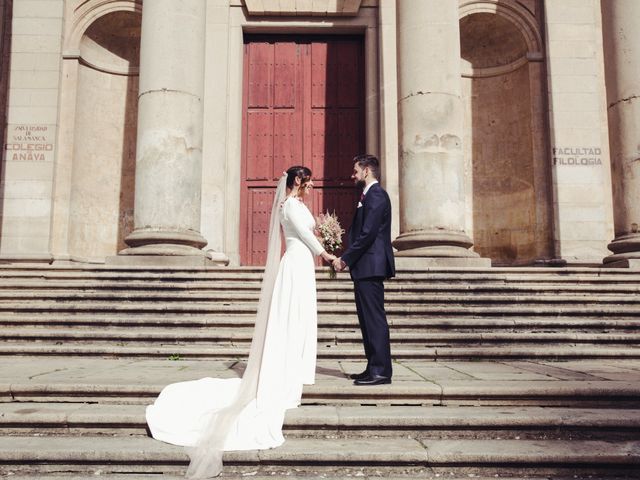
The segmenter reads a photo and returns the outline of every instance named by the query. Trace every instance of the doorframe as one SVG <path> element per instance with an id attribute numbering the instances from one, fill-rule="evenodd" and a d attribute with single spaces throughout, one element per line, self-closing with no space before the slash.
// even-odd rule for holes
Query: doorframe
<path id="1" fill-rule="evenodd" d="M 341 35 L 275 34 L 250 33 L 244 35 L 243 64 L 243 84 L 241 165 L 240 228 L 240 260 L 242 266 L 256 266 L 255 259 L 251 260 L 255 239 L 252 227 L 254 221 L 252 205 L 253 192 L 276 187 L 277 178 L 270 175 L 263 179 L 259 178 L 248 179 L 248 120 L 249 105 L 248 78 L 250 67 L 248 54 L 253 43 L 278 43 L 295 44 L 298 50 L 296 72 L 298 86 L 295 103 L 299 116 L 296 121 L 310 130 L 301 129 L 300 139 L 302 148 L 297 153 L 307 160 L 298 162 L 311 167 L 314 171 L 314 182 L 316 186 L 308 203 L 312 212 L 319 213 L 323 207 L 318 204 L 318 190 L 325 190 L 325 194 L 331 197 L 331 191 L 342 190 L 349 198 L 347 205 L 355 205 L 357 201 L 357 194 L 350 179 L 351 167 L 347 165 L 347 169 L 342 172 L 341 180 L 320 175 L 316 169 L 318 165 L 310 165 L 312 152 L 305 149 L 311 149 L 311 132 L 313 112 L 313 93 L 310 81 L 313 61 L 311 55 L 312 45 L 327 42 L 344 42 L 357 47 L 357 74 L 355 78 L 358 94 L 357 111 L 358 147 L 352 151 L 354 155 L 366 150 L 365 101 L 364 41 L 364 36 L 347 34 Z M 349 212 L 343 219 L 343 226 L 346 228 L 354 212 Z M 316 259 L 316 266 L 322 266 L 320 259 Z M 350 208 L 344 205 L 336 208 Z M 279 176 L 278 171 L 273 174 Z"/>
<path id="2" fill-rule="evenodd" d="M 364 46 L 364 68 L 365 100 L 364 104 L 365 126 L 365 143 L 367 152 L 379 156 L 380 148 L 380 101 L 378 55 L 378 8 L 361 9 L 358 16 L 349 18 L 299 17 L 268 18 L 259 20 L 247 18 L 243 8 L 231 8 L 229 14 L 229 46 L 227 139 L 228 143 L 226 172 L 225 211 L 225 251 L 232 265 L 240 265 L 240 227 L 241 181 L 243 66 L 243 56 L 244 34 L 341 35 L 362 35 Z"/>

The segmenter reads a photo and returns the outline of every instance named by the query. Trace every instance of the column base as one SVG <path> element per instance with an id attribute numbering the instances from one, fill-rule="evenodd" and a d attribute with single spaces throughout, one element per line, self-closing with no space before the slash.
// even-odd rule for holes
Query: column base
<path id="1" fill-rule="evenodd" d="M 603 267 L 610 268 L 627 268 L 635 270 L 640 270 L 640 258 L 636 259 L 624 259 L 612 262 L 607 263 L 603 263 Z"/>
<path id="2" fill-rule="evenodd" d="M 132 266 L 151 267 L 155 266 L 168 267 L 191 267 L 216 266 L 220 265 L 203 255 L 184 255 L 174 256 L 152 255 L 117 255 L 108 257 L 104 260 L 106 265 L 121 266 Z"/>
<path id="3" fill-rule="evenodd" d="M 396 253 L 395 262 L 396 268 L 403 270 L 409 270 L 435 268 L 457 267 L 464 268 L 491 268 L 491 261 L 489 258 L 475 257 L 421 257 L 399 256 Z"/>
<path id="4" fill-rule="evenodd" d="M 566 267 L 568 263 L 566 259 L 558 258 L 551 258 L 549 259 L 537 259 L 532 263 L 536 267 L 549 267 L 553 268 L 562 267 Z"/>
<path id="5" fill-rule="evenodd" d="M 140 228 L 135 230 L 126 237 L 124 241 L 131 249 L 123 250 L 120 254 L 128 250 L 139 249 L 150 247 L 154 248 L 159 247 L 188 247 L 199 251 L 209 242 L 197 232 L 189 230 L 165 230 L 148 228 L 144 229 Z"/>
<path id="6" fill-rule="evenodd" d="M 477 257 L 478 254 L 469 250 L 473 243 L 469 237 L 463 232 L 445 230 L 422 230 L 405 233 L 401 233 L 393 242 L 393 246 L 399 251 L 397 255 L 404 256 L 435 257 Z"/>
<path id="7" fill-rule="evenodd" d="M 203 250 L 189 245 L 173 244 L 165 244 L 159 243 L 124 249 L 115 256 L 109 256 L 104 260 L 107 265 L 155 266 L 183 266 L 187 267 L 196 266 L 215 266 L 216 264 Z"/>
<path id="8" fill-rule="evenodd" d="M 214 266 L 223 264 L 225 258 L 218 258 L 201 250 L 208 243 L 198 232 L 190 230 L 168 230 L 156 228 L 141 228 L 135 230 L 125 238 L 125 243 L 130 247 L 118 252 L 118 256 L 110 256 L 105 259 L 106 265 L 161 266 Z"/>
<path id="9" fill-rule="evenodd" d="M 436 230 L 428 230 L 415 232 L 403 233 L 393 242 L 393 246 L 399 250 L 395 253 L 396 265 L 401 268 L 456 267 L 473 267 L 484 268 L 491 267 L 491 260 L 487 258 L 482 258 L 475 252 L 469 250 L 473 243 L 469 237 L 463 232 Z"/>
<path id="10" fill-rule="evenodd" d="M 51 254 L 2 254 L 0 257 L 0 264 L 19 264 L 23 265 L 30 264 L 35 264 L 39 265 L 46 264 L 50 264 L 53 262 L 53 258 Z"/>
<path id="11" fill-rule="evenodd" d="M 640 269 L 640 234 L 635 233 L 623 235 L 617 237 L 606 247 L 615 254 L 603 258 L 603 267 Z"/>
<path id="12" fill-rule="evenodd" d="M 122 250 L 118 255 L 106 257 L 105 261 L 105 265 L 156 266 L 228 266 L 231 260 L 223 253 L 210 250 L 206 252 L 190 247 L 171 245 L 152 245 L 154 246 L 139 247 Z"/>

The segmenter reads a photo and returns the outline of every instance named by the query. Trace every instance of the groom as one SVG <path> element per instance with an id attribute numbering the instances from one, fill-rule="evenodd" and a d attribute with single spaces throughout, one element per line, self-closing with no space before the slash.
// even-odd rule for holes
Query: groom
<path id="1" fill-rule="evenodd" d="M 348 266 L 354 284 L 355 300 L 367 361 L 367 367 L 362 373 L 350 375 L 356 385 L 371 385 L 390 384 L 392 373 L 389 332 L 384 306 L 384 280 L 395 275 L 394 257 L 391 242 L 391 203 L 388 195 L 378 182 L 380 178 L 380 167 L 378 159 L 372 155 L 359 155 L 354 158 L 353 173 L 351 177 L 357 186 L 363 189 L 349 233 L 349 247 L 333 264 L 335 271 L 340 271 Z"/>

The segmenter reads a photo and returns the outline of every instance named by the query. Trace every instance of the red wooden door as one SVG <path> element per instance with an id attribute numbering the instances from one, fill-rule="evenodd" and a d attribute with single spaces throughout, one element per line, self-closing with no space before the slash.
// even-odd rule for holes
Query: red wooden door
<path id="1" fill-rule="evenodd" d="M 345 229 L 349 227 L 357 199 L 357 193 L 350 179 L 353 156 L 364 151 L 364 96 L 363 49 L 361 37 L 246 36 L 244 49 L 241 209 L 241 264 L 246 265 L 263 265 L 265 261 L 270 210 L 276 184 L 283 171 L 294 165 L 303 165 L 312 169 L 315 188 L 307 203 L 314 215 L 327 211 L 335 211 Z"/>

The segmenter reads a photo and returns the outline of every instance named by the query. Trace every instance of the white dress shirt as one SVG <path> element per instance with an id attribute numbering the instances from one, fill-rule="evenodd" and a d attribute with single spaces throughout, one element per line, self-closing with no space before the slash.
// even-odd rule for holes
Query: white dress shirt
<path id="1" fill-rule="evenodd" d="M 362 194 L 365 195 L 367 195 L 366 194 L 372 185 L 379 183 L 377 180 L 374 180 L 365 187 Z"/>

